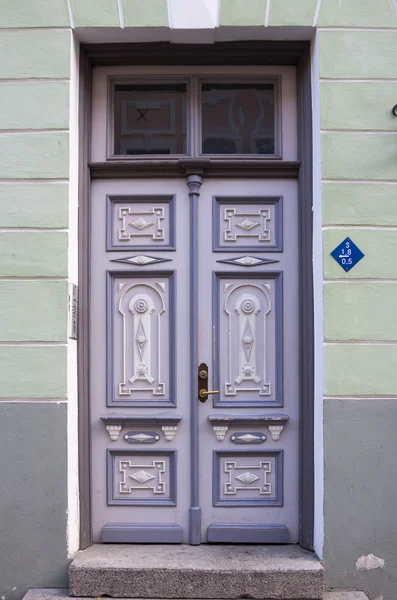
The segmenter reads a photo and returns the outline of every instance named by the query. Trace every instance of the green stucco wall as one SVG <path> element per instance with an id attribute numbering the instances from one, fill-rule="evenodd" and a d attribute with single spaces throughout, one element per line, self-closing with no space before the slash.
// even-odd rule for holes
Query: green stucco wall
<path id="1" fill-rule="evenodd" d="M 397 588 L 396 547 L 397 515 L 395 510 L 396 472 L 394 461 L 397 385 L 397 334 L 395 314 L 397 299 L 397 270 L 396 266 L 397 236 L 397 167 L 396 160 L 397 120 L 390 111 L 396 100 L 394 79 L 397 75 L 394 53 L 397 46 L 397 29 L 384 29 L 396 26 L 396 14 L 392 2 L 348 2 L 324 2 L 319 19 L 319 47 L 320 61 L 323 237 L 324 269 L 324 346 L 325 530 L 324 561 L 328 585 L 365 590 L 372 600 L 395 598 Z M 346 275 L 328 253 L 347 236 L 351 237 L 366 256 Z M 357 559 L 370 554 L 385 561 L 384 566 L 369 570 L 357 569 Z M 349 29 L 320 29 L 344 26 Z"/>
<path id="2" fill-rule="evenodd" d="M 397 545 L 390 532 L 397 532 L 394 496 L 397 492 L 393 450 L 397 392 L 397 327 L 394 314 L 397 301 L 397 122 L 390 110 L 397 101 L 397 16 L 395 0 L 221 0 L 219 28 L 244 27 L 248 37 L 251 27 L 312 27 L 317 20 L 319 49 L 324 302 L 325 564 L 328 584 L 333 587 L 351 587 L 366 590 L 372 598 L 393 599 L 397 586 Z M 7 493 L 2 499 L 0 526 L 8 547 L 14 549 L 6 561 L 0 559 L 0 596 L 18 600 L 28 587 L 64 586 L 67 561 L 66 521 L 67 345 L 68 213 L 69 191 L 69 92 L 72 28 L 98 28 L 113 28 L 114 34 L 121 30 L 118 0 L 71 0 L 69 13 L 67 0 L 0 0 L 0 275 L 0 418 L 2 453 L 0 480 Z M 166 0 L 124 1 L 125 29 L 152 27 L 167 30 L 170 26 Z M 328 253 L 348 235 L 365 253 L 365 258 L 346 275 Z M 371 553 L 385 560 L 385 567 L 366 571 L 356 570 L 357 558 Z M 42 532 L 44 514 L 49 514 L 56 525 Z M 34 467 L 26 470 L 25 456 Z"/>
<path id="3" fill-rule="evenodd" d="M 69 184 L 69 92 L 71 31 L 52 28 L 70 26 L 67 2 L 42 0 L 38 2 L 6 2 L 1 0 L 0 6 L 0 48 L 0 235 L 0 489 L 0 596 L 7 600 L 19 600 L 30 587 L 67 586 L 67 347 L 68 210 Z"/>

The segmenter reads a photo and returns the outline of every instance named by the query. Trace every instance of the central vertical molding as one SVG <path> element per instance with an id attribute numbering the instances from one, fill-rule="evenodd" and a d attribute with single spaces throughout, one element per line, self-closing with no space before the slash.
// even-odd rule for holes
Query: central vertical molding
<path id="1" fill-rule="evenodd" d="M 199 484 L 198 480 L 199 466 L 198 412 L 198 393 L 196 373 L 198 366 L 198 202 L 202 180 L 202 176 L 198 174 L 190 174 L 186 178 L 190 202 L 190 327 L 190 367 L 191 389 L 190 423 L 191 493 L 191 503 L 189 511 L 189 544 L 198 546 L 201 542 L 201 509 L 199 505 Z"/>

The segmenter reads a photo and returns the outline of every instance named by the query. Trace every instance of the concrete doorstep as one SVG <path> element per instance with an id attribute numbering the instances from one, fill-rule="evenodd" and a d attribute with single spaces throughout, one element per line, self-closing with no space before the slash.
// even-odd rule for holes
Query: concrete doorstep
<path id="1" fill-rule="evenodd" d="M 110 596 L 115 598 L 208 599 L 232 599 L 245 598 L 267 600 L 318 600 L 323 598 L 323 568 L 317 557 L 297 546 L 214 546 L 126 545 L 95 545 L 76 554 L 69 571 L 70 593 L 74 597 Z"/>
<path id="2" fill-rule="evenodd" d="M 66 600 L 70 599 L 69 593 L 69 589 L 38 589 L 34 590 L 32 589 L 25 595 L 24 600 Z M 363 592 L 355 591 L 345 591 L 342 590 L 338 591 L 326 592 L 323 600 L 368 600 L 368 597 Z M 75 600 L 85 600 L 87 599 L 79 597 Z"/>

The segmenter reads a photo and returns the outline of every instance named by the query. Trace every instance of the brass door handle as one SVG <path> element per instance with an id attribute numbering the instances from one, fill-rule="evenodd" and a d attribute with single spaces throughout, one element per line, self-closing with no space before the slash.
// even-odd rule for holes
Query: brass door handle
<path id="1" fill-rule="evenodd" d="M 209 391 L 204 389 L 200 389 L 199 392 L 199 397 L 203 399 L 207 397 L 209 395 L 219 394 L 221 392 L 218 390 Z"/>

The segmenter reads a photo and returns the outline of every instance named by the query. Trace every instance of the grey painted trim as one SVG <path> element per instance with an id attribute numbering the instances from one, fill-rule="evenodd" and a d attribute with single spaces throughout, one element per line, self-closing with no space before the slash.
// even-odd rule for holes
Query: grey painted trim
<path id="1" fill-rule="evenodd" d="M 190 324 L 190 373 L 195 374 L 199 364 L 198 355 L 198 232 L 198 202 L 202 178 L 200 174 L 192 174 L 187 176 L 187 183 L 190 202 Z M 198 546 L 201 542 L 201 509 L 199 505 L 199 449 L 198 426 L 198 390 L 197 377 L 192 374 L 191 379 L 190 420 L 190 463 L 191 505 L 189 511 L 189 544 Z"/>
<path id="2" fill-rule="evenodd" d="M 261 280 L 270 279 L 274 280 L 276 294 L 275 307 L 276 312 L 275 329 L 275 342 L 276 348 L 275 353 L 276 357 L 275 362 L 275 381 L 274 400 L 269 400 L 229 401 L 222 398 L 222 393 L 213 397 L 213 408 L 281 407 L 284 405 L 283 392 L 284 387 L 283 380 L 284 365 L 283 362 L 284 357 L 283 344 L 283 271 L 257 271 L 250 276 L 250 278 Z M 222 279 L 247 279 L 247 273 L 231 271 L 229 272 L 213 272 L 213 323 L 214 331 L 218 333 L 213 339 L 213 389 L 217 389 L 221 390 L 219 369 L 220 341 L 219 331 L 220 321 L 219 284 Z"/>
<path id="3" fill-rule="evenodd" d="M 267 437 L 263 432 L 259 432 L 255 431 L 254 432 L 248 431 L 243 431 L 231 435 L 229 438 L 230 442 L 239 445 L 251 445 L 262 444 L 266 441 Z M 250 440 L 248 441 L 241 438 L 245 435 L 249 435 L 256 436 L 256 439 Z"/>
<path id="4" fill-rule="evenodd" d="M 176 365 L 175 354 L 176 332 L 176 273 L 173 271 L 128 271 L 106 271 L 106 293 L 107 297 L 106 310 L 107 325 L 106 330 L 106 346 L 107 350 L 106 354 L 107 402 L 107 407 L 133 407 L 154 408 L 163 408 L 176 407 L 177 403 L 176 396 Z M 114 397 L 114 326 L 114 306 L 113 281 L 118 277 L 128 278 L 132 280 L 137 279 L 148 278 L 152 279 L 158 277 L 168 278 L 169 282 L 169 332 L 170 350 L 169 373 L 169 399 L 161 401 L 135 400 L 116 400 Z"/>
<path id="5" fill-rule="evenodd" d="M 208 44 L 170 44 L 161 42 L 157 43 L 126 43 L 86 44 L 84 48 L 93 66 L 150 65 L 226 65 L 297 65 L 309 43 L 304 41 L 284 41 L 250 41 L 220 42 Z"/>
<path id="6" fill-rule="evenodd" d="M 245 426 L 271 423 L 269 424 L 285 424 L 289 421 L 289 416 L 281 413 L 263 414 L 223 414 L 217 413 L 208 415 L 208 420 L 213 424 L 218 424 L 232 426 Z"/>
<path id="7" fill-rule="evenodd" d="M 92 68 L 83 49 L 81 50 L 79 68 L 79 120 L 78 124 L 79 146 L 78 201 L 79 206 L 78 217 L 78 280 L 79 284 L 77 358 L 78 396 L 78 463 L 79 497 L 80 549 L 84 549 L 92 544 L 91 519 L 91 438 L 90 415 L 90 349 L 89 345 L 90 335 L 89 327 L 90 321 L 90 239 L 91 217 L 90 194 L 90 175 L 88 164 L 90 159 L 91 125 L 91 82 Z"/>
<path id="8" fill-rule="evenodd" d="M 106 449 L 106 460 L 107 468 L 106 472 L 107 492 L 107 506 L 115 505 L 128 506 L 177 506 L 177 493 L 176 480 L 177 458 L 177 451 L 164 449 L 148 450 L 141 450 L 119 449 L 114 450 Z M 169 457 L 170 470 L 169 474 L 170 488 L 168 499 L 117 499 L 113 497 L 114 461 L 116 457 L 121 455 L 134 457 L 139 456 L 148 457 L 152 456 L 161 457 Z"/>
<path id="9" fill-rule="evenodd" d="M 115 251 L 119 252 L 128 251 L 126 252 L 143 251 L 175 251 L 175 196 L 143 195 L 128 195 L 123 196 L 117 195 L 107 195 L 106 202 L 107 202 L 106 217 L 106 251 L 111 252 Z M 136 200 L 140 203 L 151 204 L 158 202 L 169 204 L 169 244 L 163 244 L 156 248 L 154 244 L 148 244 L 136 245 L 124 244 L 112 244 L 114 216 L 113 206 L 117 204 L 132 203 Z"/>
<path id="10" fill-rule="evenodd" d="M 246 507 L 265 506 L 284 506 L 284 450 L 260 451 L 234 450 L 234 449 L 222 451 L 213 450 L 213 469 L 212 478 L 213 500 L 213 506 L 218 507 L 222 506 L 227 507 L 248 506 Z M 235 499 L 227 500 L 219 498 L 220 468 L 220 457 L 226 457 L 231 460 L 237 456 L 243 456 L 241 457 L 254 456 L 264 460 L 266 457 L 275 458 L 275 477 L 276 493 L 274 499 L 244 500 Z"/>
<path id="11" fill-rule="evenodd" d="M 248 252 L 252 252 L 256 253 L 263 252 L 283 252 L 283 196 L 250 196 L 246 195 L 233 197 L 213 196 L 212 210 L 213 212 L 213 251 L 225 253 Z M 273 204 L 275 208 L 275 233 L 278 243 L 261 247 L 248 245 L 244 246 L 227 246 L 219 244 L 220 221 L 220 211 L 222 205 L 241 205 L 245 203 L 256 204 L 261 206 L 264 204 Z"/>
<path id="12" fill-rule="evenodd" d="M 299 318 L 299 366 L 300 392 L 299 396 L 300 406 L 300 545 L 309 550 L 313 550 L 314 519 L 314 346 L 313 266 L 312 261 L 313 249 L 312 245 L 313 231 L 312 217 L 313 213 L 313 180 L 311 76 L 310 47 L 307 45 L 297 68 L 298 90 L 298 152 L 301 163 L 298 192 L 299 220 L 299 283 L 300 287 Z"/>
<path id="13" fill-rule="evenodd" d="M 207 530 L 207 539 L 208 543 L 228 543 L 232 544 L 237 543 L 248 544 L 252 543 L 257 544 L 286 544 L 290 542 L 290 536 L 288 528 L 281 524 L 270 524 L 256 523 L 241 525 L 226 524 L 224 523 L 211 523 Z"/>
<path id="14" fill-rule="evenodd" d="M 300 337 L 300 425 L 300 544 L 305 548 L 313 550 L 314 507 L 314 357 L 312 271 L 312 128 L 310 42 L 270 41 L 238 41 L 209 44 L 173 44 L 151 43 L 82 45 L 80 49 L 80 85 L 79 130 L 80 135 L 79 210 L 79 294 L 80 318 L 78 348 L 79 358 L 79 463 L 80 499 L 80 547 L 84 548 L 91 544 L 90 456 L 89 385 L 89 300 L 89 249 L 90 245 L 89 176 L 93 179 L 152 177 L 167 177 L 184 176 L 189 168 L 199 169 L 207 178 L 216 177 L 234 178 L 239 177 L 296 179 L 299 175 L 300 280 L 301 290 L 300 315 L 300 329 L 305 335 Z M 297 162 L 263 162 L 246 164 L 242 161 L 224 163 L 217 161 L 177 161 L 164 165 L 149 160 L 138 164 L 90 164 L 89 152 L 91 113 L 91 75 L 93 66 L 156 65 L 160 64 L 233 65 L 296 65 L 298 77 L 298 146 L 301 163 Z"/>
<path id="15" fill-rule="evenodd" d="M 187 173 L 195 168 L 201 170 L 205 178 L 226 178 L 297 179 L 299 174 L 299 162 L 293 161 L 274 161 L 263 158 L 260 162 L 256 159 L 244 160 L 231 159 L 227 160 L 211 159 L 206 160 L 200 159 L 187 159 L 163 161 L 150 160 L 142 161 L 136 161 L 132 160 L 128 163 L 113 161 L 105 163 L 90 163 L 89 167 L 92 179 L 129 179 L 146 177 L 163 178 L 185 177 Z"/>
<path id="16" fill-rule="evenodd" d="M 177 544 L 182 543 L 183 535 L 183 529 L 178 525 L 174 524 L 150 523 L 146 524 L 132 523 L 109 523 L 104 526 L 102 530 L 101 541 L 104 543 L 124 543 Z"/>
<path id="17" fill-rule="evenodd" d="M 102 415 L 100 418 L 105 424 L 120 425 L 123 427 L 130 426 L 146 426 L 177 425 L 182 419 L 182 417 L 173 413 L 166 413 L 150 415 L 127 415 L 116 413 Z"/>
<path id="18" fill-rule="evenodd" d="M 259 262 L 252 264 L 240 264 L 237 262 L 239 259 L 246 258 L 246 256 L 237 256 L 239 257 L 215 261 L 218 263 L 231 264 L 238 267 L 248 268 L 257 267 L 266 264 L 278 263 L 278 260 L 274 260 L 258 257 L 253 256 L 249 256 L 249 258 L 253 258 L 258 260 Z"/>

